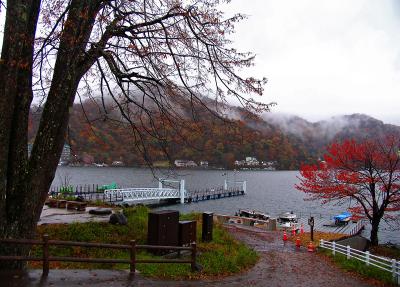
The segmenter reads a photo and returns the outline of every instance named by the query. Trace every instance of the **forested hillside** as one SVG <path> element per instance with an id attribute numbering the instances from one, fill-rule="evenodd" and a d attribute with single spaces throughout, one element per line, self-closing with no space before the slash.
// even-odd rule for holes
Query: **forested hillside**
<path id="1" fill-rule="evenodd" d="M 400 128 L 392 125 L 385 125 L 380 121 L 364 115 L 355 115 L 339 117 L 316 123 L 310 123 L 298 117 L 291 116 L 283 118 L 272 114 L 262 117 L 247 113 L 243 109 L 232 107 L 231 111 L 235 116 L 224 119 L 213 118 L 206 112 L 198 113 L 196 119 L 189 116 L 189 111 L 184 125 L 178 127 L 169 125 L 155 117 L 154 126 L 164 130 L 165 137 L 162 142 L 162 148 L 157 140 L 144 132 L 145 136 L 141 139 L 146 147 L 146 158 L 142 155 L 144 151 L 137 146 L 130 125 L 119 117 L 119 113 L 110 108 L 108 115 L 101 110 L 98 104 L 87 100 L 83 105 L 78 104 L 74 105 L 71 115 L 66 143 L 70 144 L 76 162 L 93 162 L 110 164 L 114 161 L 123 161 L 126 165 L 135 166 L 140 166 L 150 162 L 167 161 L 172 164 L 175 159 L 181 159 L 192 160 L 198 163 L 202 161 L 208 161 L 210 166 L 218 167 L 233 168 L 235 160 L 242 160 L 247 156 L 255 157 L 261 161 L 276 161 L 278 169 L 296 169 L 304 162 L 309 163 L 317 160 L 324 151 L 326 145 L 333 141 L 340 140 L 351 137 L 358 138 L 377 136 L 387 133 L 400 133 Z M 32 140 L 38 125 L 40 109 L 32 110 L 29 131 L 29 139 Z"/>

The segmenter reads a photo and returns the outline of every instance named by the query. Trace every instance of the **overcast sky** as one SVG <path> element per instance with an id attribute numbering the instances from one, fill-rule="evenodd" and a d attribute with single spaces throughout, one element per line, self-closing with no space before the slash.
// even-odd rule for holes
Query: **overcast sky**
<path id="1" fill-rule="evenodd" d="M 237 32 L 234 36 L 235 46 L 243 51 L 252 51 L 257 55 L 256 66 L 249 69 L 250 74 L 267 77 L 269 81 L 266 87 L 263 101 L 268 102 L 274 101 L 279 104 L 271 111 L 298 115 L 312 121 L 328 118 L 329 116 L 356 113 L 365 113 L 389 123 L 400 124 L 400 0 L 234 0 L 221 8 L 229 15 L 236 11 L 249 15 L 248 19 L 236 25 Z"/>
<path id="2" fill-rule="evenodd" d="M 236 26 L 235 46 L 243 50 L 256 52 L 256 66 L 250 69 L 258 76 L 266 76 L 269 81 L 265 90 L 264 102 L 276 101 L 279 105 L 271 109 L 275 112 L 292 113 L 313 121 L 336 115 L 355 113 L 365 113 L 389 123 L 400 124 L 400 1 L 393 0 L 269 0 L 234 0 L 227 6 L 223 6 L 228 15 L 235 11 L 249 15 L 249 19 L 245 20 Z"/>

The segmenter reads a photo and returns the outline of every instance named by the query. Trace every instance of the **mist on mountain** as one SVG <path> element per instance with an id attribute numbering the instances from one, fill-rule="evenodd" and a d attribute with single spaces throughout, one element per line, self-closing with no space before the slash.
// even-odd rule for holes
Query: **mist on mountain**
<path id="1" fill-rule="evenodd" d="M 210 115 L 210 110 L 214 113 L 212 100 L 207 100 L 207 106 L 196 106 L 197 113 L 193 115 L 190 103 L 178 100 L 175 104 L 185 123 L 181 125 L 166 124 L 157 117 L 156 110 L 153 124 L 156 129 L 162 129 L 163 140 L 161 148 L 158 140 L 147 133 L 142 140 L 146 146 L 147 158 L 143 158 L 143 151 L 138 148 L 135 137 L 128 122 L 122 118 L 118 109 L 111 101 L 98 101 L 88 100 L 80 104 L 75 104 L 71 110 L 69 126 L 66 143 L 70 144 L 75 158 L 79 161 L 83 158 L 90 158 L 97 162 L 110 163 L 114 161 L 122 161 L 129 165 L 141 166 L 149 162 L 166 161 L 172 164 L 175 159 L 193 160 L 197 162 L 206 161 L 216 167 L 235 168 L 234 164 L 235 160 L 242 160 L 250 156 L 262 161 L 275 161 L 277 169 L 297 169 L 303 163 L 316 162 L 323 154 L 328 144 L 350 138 L 358 140 L 381 137 L 388 134 L 400 135 L 400 127 L 388 124 L 364 114 L 336 116 L 323 121 L 310 122 L 298 116 L 272 113 L 254 114 L 240 107 L 226 105 L 219 112 L 223 115 L 217 118 Z M 29 141 L 33 142 L 39 122 L 41 110 L 35 107 L 31 112 L 29 128 Z M 133 121 L 140 121 L 140 110 L 131 114 Z"/>

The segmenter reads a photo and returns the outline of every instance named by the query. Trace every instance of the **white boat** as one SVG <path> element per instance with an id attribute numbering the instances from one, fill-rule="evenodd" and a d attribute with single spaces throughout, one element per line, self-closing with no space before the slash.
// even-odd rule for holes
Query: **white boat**
<path id="1" fill-rule="evenodd" d="M 286 212 L 279 215 L 277 220 L 280 228 L 290 228 L 294 227 L 297 228 L 297 224 L 298 222 L 296 214 L 295 214 L 292 212 Z"/>

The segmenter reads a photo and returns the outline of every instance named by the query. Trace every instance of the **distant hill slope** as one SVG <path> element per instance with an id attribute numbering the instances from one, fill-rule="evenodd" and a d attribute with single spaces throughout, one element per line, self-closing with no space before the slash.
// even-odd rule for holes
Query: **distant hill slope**
<path id="1" fill-rule="evenodd" d="M 167 161 L 172 162 L 176 159 L 186 159 L 198 162 L 205 160 L 214 166 L 234 168 L 234 161 L 243 159 L 247 156 L 253 156 L 262 161 L 278 161 L 277 169 L 297 169 L 303 161 L 308 163 L 316 161 L 324 152 L 326 145 L 334 141 L 349 138 L 361 139 L 367 137 L 375 137 L 391 133 L 400 135 L 400 127 L 386 124 L 367 115 L 357 114 L 335 117 L 328 120 L 312 123 L 296 116 L 268 113 L 261 116 L 250 114 L 239 107 L 228 107 L 229 121 L 219 120 L 209 116 L 206 111 L 200 109 L 194 120 L 190 116 L 189 107 L 181 106 L 182 111 L 187 114 L 187 123 L 185 127 L 167 126 L 163 123 L 155 121 L 155 125 L 166 131 L 166 137 L 163 142 L 165 150 L 169 156 L 165 155 L 156 140 L 148 136 L 143 139 L 147 149 L 148 160 L 155 161 Z M 122 121 L 108 120 L 101 113 L 96 105 L 88 101 L 83 103 L 85 113 L 80 105 L 75 105 L 71 112 L 67 142 L 71 145 L 75 160 L 111 163 L 115 161 L 122 161 L 129 165 L 141 165 L 145 163 L 142 152 L 135 144 L 134 138 L 128 125 Z M 40 115 L 40 110 L 31 115 L 29 129 L 29 141 L 33 140 Z M 119 117 L 116 112 L 115 118 Z"/>
<path id="2" fill-rule="evenodd" d="M 288 135 L 292 135 L 311 145 L 313 152 L 321 153 L 329 143 L 336 141 L 340 141 L 351 138 L 358 140 L 369 138 L 379 138 L 389 134 L 392 134 L 400 136 L 400 127 L 395 125 L 386 124 L 379 120 L 364 114 L 355 114 L 331 117 L 330 119 L 313 123 L 296 116 L 275 114 L 270 113 L 263 115 L 263 119 L 281 130 Z"/>

